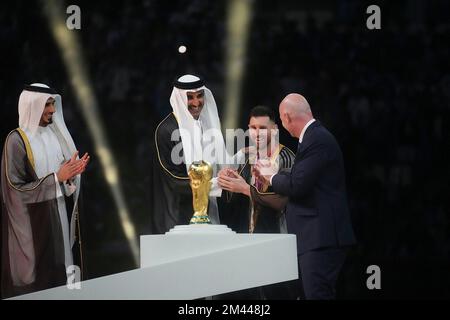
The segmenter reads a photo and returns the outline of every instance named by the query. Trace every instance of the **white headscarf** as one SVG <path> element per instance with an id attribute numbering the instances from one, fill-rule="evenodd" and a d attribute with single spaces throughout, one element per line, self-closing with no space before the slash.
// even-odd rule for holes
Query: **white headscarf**
<path id="1" fill-rule="evenodd" d="M 212 164 L 219 165 L 224 164 L 227 160 L 227 156 L 219 118 L 216 103 L 211 91 L 203 85 L 198 86 L 200 87 L 189 89 L 182 89 L 174 87 L 170 98 L 170 102 L 179 125 L 187 171 L 192 161 L 204 160 Z M 196 92 L 200 90 L 204 90 L 204 105 L 198 120 L 195 120 L 188 110 L 187 97 L 187 92 Z M 177 82 L 186 84 L 193 83 L 198 83 L 202 80 L 196 76 L 187 74 L 179 78 Z M 219 167 L 213 166 L 216 172 Z M 211 144 L 214 140 L 214 145 Z"/>
<path id="2" fill-rule="evenodd" d="M 23 130 L 28 132 L 33 136 L 36 132 L 47 101 L 50 97 L 55 98 L 55 105 L 56 111 L 52 117 L 53 123 L 49 125 L 54 131 L 58 138 L 62 138 L 66 144 L 63 149 L 64 156 L 70 158 L 73 153 L 76 152 L 76 147 L 64 121 L 62 106 L 62 100 L 60 95 L 41 92 L 29 91 L 25 89 L 22 92 L 19 98 L 18 113 L 19 111 L 19 127 Z M 51 89 L 47 85 L 39 83 L 34 83 L 30 86 Z M 70 152 L 67 155 L 66 152 Z"/>

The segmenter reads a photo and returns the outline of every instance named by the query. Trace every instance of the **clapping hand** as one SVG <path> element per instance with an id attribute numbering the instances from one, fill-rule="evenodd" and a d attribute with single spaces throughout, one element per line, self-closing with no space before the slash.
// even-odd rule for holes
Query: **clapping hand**
<path id="1" fill-rule="evenodd" d="M 277 168 L 270 163 L 270 161 L 266 160 L 260 160 L 253 166 L 253 170 L 252 172 L 255 177 L 255 179 L 258 179 L 263 185 L 267 185 L 270 184 L 270 178 L 275 174 L 278 172 Z"/>
<path id="2" fill-rule="evenodd" d="M 62 182 L 71 179 L 77 175 L 84 172 L 88 163 L 90 159 L 88 153 L 85 153 L 81 159 L 77 159 L 78 151 L 76 151 L 73 155 L 71 159 L 63 163 L 60 168 L 57 174 L 58 181 Z"/>
<path id="3" fill-rule="evenodd" d="M 249 195 L 250 191 L 250 187 L 249 186 L 242 176 L 239 175 L 236 171 L 229 168 L 225 168 L 220 171 L 218 175 L 218 180 L 219 186 L 223 189 L 231 192 L 240 193 L 244 194 Z"/>

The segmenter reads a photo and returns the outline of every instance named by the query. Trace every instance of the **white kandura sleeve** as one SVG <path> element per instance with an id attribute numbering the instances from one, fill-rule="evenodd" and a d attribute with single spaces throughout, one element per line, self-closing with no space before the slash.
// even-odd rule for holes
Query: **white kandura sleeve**
<path id="1" fill-rule="evenodd" d="M 75 191 L 77 188 L 77 187 L 73 181 L 69 180 L 64 183 L 64 187 L 65 195 L 68 196 L 72 195 Z M 70 183 L 67 183 L 68 182 Z"/>
<path id="2" fill-rule="evenodd" d="M 61 188 L 60 183 L 58 180 L 57 174 L 55 172 L 54 175 L 55 181 L 56 193 L 56 197 L 58 198 L 63 196 Z"/>
<path id="3" fill-rule="evenodd" d="M 215 177 L 210 181 L 212 182 L 211 187 L 209 194 L 209 196 L 214 197 L 221 197 L 222 191 L 222 187 L 221 189 L 218 183 L 218 179 L 219 178 Z"/>

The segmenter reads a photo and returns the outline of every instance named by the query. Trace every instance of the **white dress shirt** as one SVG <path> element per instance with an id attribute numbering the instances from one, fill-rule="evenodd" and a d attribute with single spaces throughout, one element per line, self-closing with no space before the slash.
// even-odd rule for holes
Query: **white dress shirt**
<path id="1" fill-rule="evenodd" d="M 309 120 L 304 127 L 301 132 L 299 139 L 299 143 L 302 143 L 304 135 L 307 129 L 312 123 L 316 121 L 314 118 L 310 120 Z M 272 185 L 272 181 L 273 177 L 277 174 L 273 174 L 270 178 L 270 185 Z"/>

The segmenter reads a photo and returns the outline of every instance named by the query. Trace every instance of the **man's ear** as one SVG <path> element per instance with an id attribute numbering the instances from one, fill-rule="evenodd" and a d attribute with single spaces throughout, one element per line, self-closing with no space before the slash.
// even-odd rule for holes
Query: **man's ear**
<path id="1" fill-rule="evenodd" d="M 285 117 L 287 121 L 287 123 L 291 123 L 292 121 L 292 120 L 289 114 L 287 113 L 286 112 Z"/>

